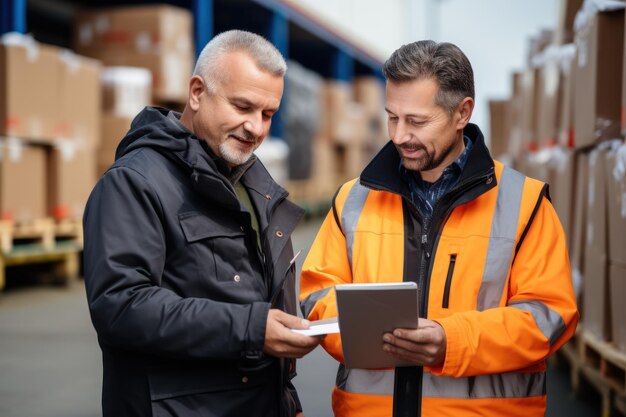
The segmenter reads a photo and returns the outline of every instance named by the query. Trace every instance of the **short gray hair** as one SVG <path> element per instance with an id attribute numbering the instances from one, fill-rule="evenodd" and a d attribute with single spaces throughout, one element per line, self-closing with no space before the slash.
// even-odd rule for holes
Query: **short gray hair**
<path id="1" fill-rule="evenodd" d="M 460 102 L 466 97 L 474 98 L 474 80 L 472 67 L 467 57 L 456 45 L 449 43 L 438 43 L 431 40 L 423 40 L 404 45 L 396 50 L 383 65 L 383 74 L 388 81 L 397 82 L 411 81 L 421 79 L 432 79 L 438 82 L 439 89 L 434 102 L 452 114 Z"/>
<path id="2" fill-rule="evenodd" d="M 193 75 L 199 75 L 204 79 L 209 89 L 213 89 L 216 82 L 223 78 L 222 70 L 219 67 L 219 57 L 229 52 L 240 51 L 247 53 L 256 63 L 262 70 L 277 76 L 284 76 L 287 69 L 287 65 L 283 56 L 273 44 L 261 36 L 250 32 L 239 30 L 230 30 L 219 34 L 212 38 L 202 50 L 197 60 Z"/>

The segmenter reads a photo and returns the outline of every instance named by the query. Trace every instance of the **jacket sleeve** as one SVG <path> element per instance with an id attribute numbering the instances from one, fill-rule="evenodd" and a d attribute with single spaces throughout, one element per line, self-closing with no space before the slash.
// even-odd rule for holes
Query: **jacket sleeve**
<path id="1" fill-rule="evenodd" d="M 84 262 L 86 290 L 91 317 L 101 343 L 122 349 L 181 358 L 235 359 L 244 357 L 257 358 L 262 354 L 269 304 L 262 302 L 242 305 L 219 302 L 204 298 L 183 298 L 161 285 L 166 255 L 166 234 L 162 225 L 163 210 L 158 196 L 142 175 L 129 168 L 119 167 L 111 170 L 99 181 L 89 199 L 84 216 Z"/>
<path id="2" fill-rule="evenodd" d="M 304 262 L 301 273 L 300 298 L 303 315 L 310 320 L 318 320 L 337 317 L 336 297 L 334 288 L 336 284 L 352 283 L 352 275 L 349 265 L 345 238 L 332 208 L 324 221 Z M 338 361 L 343 362 L 340 334 L 328 334 L 321 343 L 325 350 Z M 347 190 L 345 185 L 338 195 L 339 199 Z"/>
<path id="3" fill-rule="evenodd" d="M 547 198 L 542 197 L 534 217 L 513 261 L 505 306 L 486 310 L 461 312 L 442 319 L 435 319 L 445 330 L 447 341 L 446 361 L 441 367 L 429 369 L 435 374 L 458 377 L 523 370 L 543 369 L 545 359 L 559 348 L 573 335 L 578 319 L 578 313 L 572 282 L 564 232 L 552 205 Z"/>

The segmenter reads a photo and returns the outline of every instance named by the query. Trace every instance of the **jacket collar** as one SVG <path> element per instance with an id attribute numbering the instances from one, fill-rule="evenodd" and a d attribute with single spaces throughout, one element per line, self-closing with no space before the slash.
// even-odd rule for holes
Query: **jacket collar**
<path id="1" fill-rule="evenodd" d="M 401 162 L 400 156 L 393 143 L 389 141 L 364 169 L 360 176 L 360 181 L 362 185 L 374 189 L 392 192 L 408 198 L 410 195 L 410 191 L 406 182 L 402 179 L 400 171 L 398 168 Z M 473 143 L 473 145 L 466 164 L 457 183 L 461 184 L 468 180 L 477 176 L 485 174 L 494 170 L 494 163 L 484 142 L 484 138 L 480 130 L 477 125 L 470 123 L 464 129 L 463 134 L 469 138 Z"/>

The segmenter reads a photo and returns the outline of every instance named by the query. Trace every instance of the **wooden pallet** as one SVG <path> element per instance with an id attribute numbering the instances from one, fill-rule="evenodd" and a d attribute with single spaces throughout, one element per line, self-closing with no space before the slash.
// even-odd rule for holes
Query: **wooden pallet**
<path id="1" fill-rule="evenodd" d="M 4 289 L 6 282 L 7 268 L 32 268 L 27 273 L 41 282 L 60 284 L 67 284 L 78 277 L 79 273 L 79 267 L 80 255 L 82 248 L 74 242 L 61 242 L 56 244 L 52 248 L 48 248 L 40 244 L 33 244 L 17 245 L 12 248 L 11 252 L 0 253 L 0 290 Z M 37 270 L 33 269 L 37 266 Z"/>
<path id="2" fill-rule="evenodd" d="M 615 391 L 626 396 L 626 353 L 620 351 L 612 344 L 601 340 L 588 331 L 583 330 L 579 349 L 581 357 L 583 363 L 590 366 L 594 369 L 598 370 L 600 374 Z"/>
<path id="3" fill-rule="evenodd" d="M 0 220 L 0 248 L 3 253 L 10 253 L 15 245 L 26 244 L 38 244 L 46 248 L 52 248 L 54 245 L 54 223 L 52 219 L 45 218 L 34 220 L 26 224 L 19 224 L 12 221 Z"/>
<path id="4" fill-rule="evenodd" d="M 53 249 L 58 242 L 72 242 L 82 248 L 83 244 L 83 239 L 82 222 L 79 220 L 56 222 L 49 218 L 42 218 L 28 223 L 22 224 L 7 220 L 0 221 L 0 251 L 6 254 L 11 252 L 14 246 L 27 245 L 38 245 L 45 249 Z"/>

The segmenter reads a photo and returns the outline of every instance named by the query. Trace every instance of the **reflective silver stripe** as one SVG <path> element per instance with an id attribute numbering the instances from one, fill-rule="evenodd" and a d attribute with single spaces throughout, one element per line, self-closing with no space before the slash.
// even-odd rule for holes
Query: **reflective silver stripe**
<path id="1" fill-rule="evenodd" d="M 300 303 L 300 307 L 303 315 L 303 317 L 307 318 L 313 309 L 317 301 L 325 297 L 328 293 L 333 287 L 329 287 L 317 291 L 312 293 L 308 296 Z"/>
<path id="2" fill-rule="evenodd" d="M 536 300 L 524 300 L 526 301 L 512 302 L 508 305 L 531 313 L 537 325 L 544 335 L 549 341 L 551 347 L 565 330 L 566 326 L 561 316 L 544 303 Z"/>
<path id="3" fill-rule="evenodd" d="M 361 186 L 360 180 L 357 180 L 349 192 L 343 207 L 341 218 L 342 227 L 345 233 L 348 257 L 350 267 L 352 271 L 352 256 L 354 241 L 354 236 L 357 224 L 369 192 L 368 188 Z"/>
<path id="4" fill-rule="evenodd" d="M 435 398 L 457 398 L 470 399 L 493 398 L 521 398 L 546 395 L 546 375 L 544 371 L 535 373 L 510 373 L 492 374 L 461 378 L 443 377 L 425 373 L 423 380 L 423 396 Z"/>
<path id="5" fill-rule="evenodd" d="M 363 369 L 347 368 L 341 363 L 337 373 L 337 387 L 347 392 L 364 394 L 381 395 L 393 395 L 395 370 L 369 370 Z"/>
<path id="6" fill-rule="evenodd" d="M 478 296 L 476 310 L 481 311 L 497 307 L 502 296 L 514 250 L 517 227 L 525 179 L 524 175 L 512 169 L 504 167 L 499 184 L 495 211 L 493 216 L 484 272 Z"/>
<path id="7" fill-rule="evenodd" d="M 437 376 L 427 373 L 423 373 L 423 396 L 433 398 L 451 398 L 470 399 L 493 398 L 522 398 L 534 396 L 541 396 L 546 394 L 546 376 L 544 372 L 535 373 L 508 373 L 484 375 L 460 378 Z M 394 381 L 394 370 L 376 370 L 348 369 L 340 365 L 337 380 L 337 387 L 351 393 L 378 395 L 393 395 Z"/>

